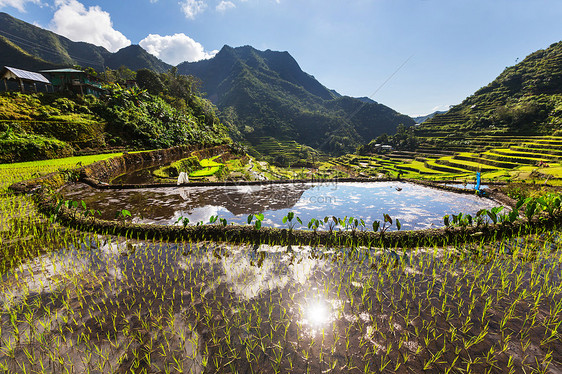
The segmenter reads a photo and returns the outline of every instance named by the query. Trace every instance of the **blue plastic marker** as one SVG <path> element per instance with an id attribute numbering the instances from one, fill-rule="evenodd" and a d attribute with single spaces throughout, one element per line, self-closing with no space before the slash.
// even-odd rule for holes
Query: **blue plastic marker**
<path id="1" fill-rule="evenodd" d="M 479 172 L 477 172 L 476 180 L 476 184 L 475 188 L 479 193 L 480 191 L 481 177 L 481 173 Z"/>

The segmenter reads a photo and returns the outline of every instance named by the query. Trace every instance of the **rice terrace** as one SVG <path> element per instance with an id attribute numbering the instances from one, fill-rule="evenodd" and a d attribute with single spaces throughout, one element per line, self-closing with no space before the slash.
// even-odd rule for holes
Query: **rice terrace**
<path id="1" fill-rule="evenodd" d="M 115 29 L 109 15 L 119 11 L 104 0 L 88 8 L 77 0 L 67 0 L 45 6 L 29 1 L 0 2 L 20 18 L 0 12 L 0 373 L 562 373 L 562 42 L 526 50 L 526 57 L 494 73 L 496 78 L 444 110 L 414 118 L 368 98 L 342 95 L 303 71 L 290 53 L 229 46 L 210 52 L 184 34 L 146 36 L 137 46 Z M 286 3 L 180 1 L 181 11 L 166 15 L 171 28 L 178 16 L 197 28 L 199 16 L 220 36 L 241 37 L 231 29 L 225 30 L 210 15 L 234 21 L 236 12 L 256 12 L 273 6 L 295 15 L 302 13 Z M 350 12 L 363 21 L 363 14 L 406 14 L 399 4 L 381 1 L 374 5 L 327 5 L 317 20 L 333 12 L 331 22 Z M 397 64 L 383 78 L 378 92 L 395 105 L 407 105 L 383 90 L 409 76 L 408 68 L 433 72 L 418 55 Z M 458 83 L 435 80 L 422 95 L 412 82 L 399 96 L 418 91 L 420 104 L 435 99 L 430 87 L 456 97 L 452 86 L 473 87 L 460 76 Z M 131 15 L 152 29 L 164 10 L 162 1 L 139 2 Z M 431 0 L 415 7 L 429 24 L 409 18 L 419 34 L 427 37 L 435 4 Z M 108 26 L 103 45 L 86 37 Z M 340 58 L 334 57 L 332 68 L 345 77 Z M 519 3 L 513 7 L 515 23 L 525 11 Z M 32 16 L 51 14 L 41 22 L 28 23 Z M 330 69 L 318 64 L 319 73 L 328 79 Z M 63 25 L 74 23 L 75 41 Z M 257 14 L 237 26 L 253 25 Z M 315 32 L 302 22 L 302 35 Z M 461 6 L 468 20 L 477 16 Z M 562 10 L 552 2 L 553 16 Z M 434 0 L 453 13 L 451 5 Z M 297 40 L 286 36 L 299 52 Z M 342 31 L 355 28 L 345 21 Z"/>

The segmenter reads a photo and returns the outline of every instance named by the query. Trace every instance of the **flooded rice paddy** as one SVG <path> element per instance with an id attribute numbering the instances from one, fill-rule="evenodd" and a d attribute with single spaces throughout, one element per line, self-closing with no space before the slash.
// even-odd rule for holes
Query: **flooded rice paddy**
<path id="1" fill-rule="evenodd" d="M 539 369 L 562 370 L 562 346 L 559 338 L 562 304 L 560 253 L 551 251 L 559 247 L 560 237 L 546 233 L 488 245 L 453 248 L 421 248 L 407 252 L 370 249 L 253 246 L 210 243 L 173 243 L 126 240 L 122 238 L 75 233 L 78 240 L 59 251 L 53 251 L 28 259 L 2 275 L 0 290 L 1 317 L 0 368 L 8 372 L 90 373 L 300 373 L 445 372 L 451 368 L 473 372 L 503 372 L 511 367 L 515 373 Z"/>
<path id="2" fill-rule="evenodd" d="M 408 183 L 394 182 L 348 183 L 332 183 L 316 184 L 312 183 L 199 187 L 186 186 L 153 188 L 110 190 L 98 190 L 83 184 L 68 185 L 62 192 L 65 198 L 78 201 L 83 200 L 89 209 L 99 210 L 104 218 L 113 220 L 116 212 L 126 209 L 132 213 L 136 222 L 164 224 L 175 224 L 180 217 L 186 217 L 193 223 L 201 221 L 207 223 L 211 217 L 217 215 L 231 223 L 245 224 L 248 214 L 264 213 L 264 225 L 272 227 L 285 227 L 281 220 L 291 211 L 301 218 L 305 226 L 311 219 L 321 219 L 327 216 L 362 218 L 368 225 L 375 220 L 381 220 L 384 213 L 400 220 L 404 229 L 408 230 L 441 227 L 443 223 L 443 215 L 450 214 L 466 213 L 474 215 L 479 209 L 489 209 L 500 204 L 492 200 L 467 194 L 460 194 Z"/>

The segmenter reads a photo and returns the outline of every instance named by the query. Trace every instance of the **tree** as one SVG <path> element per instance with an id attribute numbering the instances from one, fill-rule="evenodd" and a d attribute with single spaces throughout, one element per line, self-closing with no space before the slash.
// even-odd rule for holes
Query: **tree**
<path id="1" fill-rule="evenodd" d="M 142 89 L 146 89 L 150 94 L 157 95 L 164 91 L 164 85 L 159 75 L 155 72 L 151 70 L 147 69 L 139 69 L 136 75 L 136 79 L 138 86 Z"/>

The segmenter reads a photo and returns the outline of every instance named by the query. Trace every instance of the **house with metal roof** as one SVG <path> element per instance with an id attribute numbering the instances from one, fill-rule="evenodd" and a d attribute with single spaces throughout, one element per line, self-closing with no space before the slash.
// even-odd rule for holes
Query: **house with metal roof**
<path id="1" fill-rule="evenodd" d="M 36 92 L 40 91 L 49 92 L 49 86 L 52 92 L 51 82 L 41 74 L 11 67 L 4 66 L 0 72 L 0 78 L 3 82 L 3 87 L 5 91 L 18 90 L 22 92 Z"/>
<path id="2" fill-rule="evenodd" d="M 67 90 L 81 95 L 90 94 L 99 97 L 104 91 L 102 87 L 102 81 L 95 77 L 83 71 L 71 68 L 67 69 L 41 70 L 40 72 L 47 75 L 56 89 L 64 91 Z"/>

